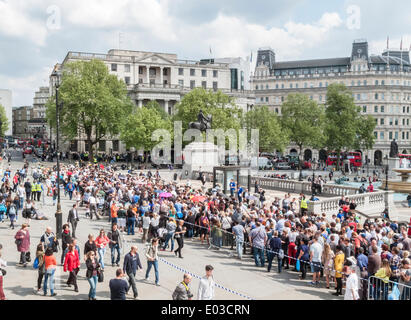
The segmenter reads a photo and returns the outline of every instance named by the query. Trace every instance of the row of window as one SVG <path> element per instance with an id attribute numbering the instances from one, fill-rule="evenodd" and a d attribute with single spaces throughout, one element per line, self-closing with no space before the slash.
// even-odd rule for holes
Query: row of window
<path id="1" fill-rule="evenodd" d="M 125 64 L 124 67 L 124 72 L 128 73 L 131 72 L 131 67 L 129 64 Z M 116 64 L 111 64 L 111 71 L 116 72 L 118 71 L 118 65 Z M 150 76 L 156 76 L 156 69 L 154 68 L 150 68 L 149 70 Z M 209 71 L 205 69 L 201 69 L 201 76 L 203 77 L 207 77 L 207 71 Z M 190 76 L 196 76 L 196 69 L 190 69 Z M 179 68 L 178 71 L 179 76 L 184 75 L 184 68 Z M 216 78 L 218 77 L 218 70 L 212 70 L 213 77 Z M 143 74 L 144 67 L 140 66 L 139 67 L 139 75 Z M 164 67 L 163 71 L 163 75 L 167 76 L 168 74 L 168 69 Z"/>
<path id="2" fill-rule="evenodd" d="M 396 125 L 394 126 L 398 126 L 400 122 L 399 123 L 399 119 L 395 118 L 389 118 L 389 123 L 387 123 L 391 126 Z M 383 118 L 379 118 L 381 119 L 376 118 L 375 121 L 376 121 L 376 125 L 385 125 L 385 119 Z M 402 122 L 402 126 L 406 126 L 405 125 L 409 126 L 409 119 L 404 119 L 403 117 Z"/>
<path id="3" fill-rule="evenodd" d="M 307 84 L 309 83 L 305 82 L 303 86 L 303 88 L 312 88 L 316 87 L 317 88 L 328 87 L 328 82 L 319 82 L 317 87 L 314 83 Z M 367 86 L 367 80 L 363 80 L 363 81 L 360 80 L 356 81 L 352 80 L 351 83 L 351 87 L 358 86 Z M 264 85 L 265 84 L 258 85 L 258 84 L 255 86 L 256 90 L 269 90 L 271 89 L 268 83 Z M 281 84 L 276 83 L 273 87 L 273 89 L 286 89 L 286 84 L 283 83 Z M 299 84 L 298 83 L 292 84 L 294 83 L 289 83 L 287 89 L 299 88 Z M 385 84 L 385 80 L 381 80 L 381 83 L 379 80 L 375 80 L 375 85 L 377 86 L 381 84 L 383 87 Z M 391 80 L 391 85 L 400 85 L 400 80 Z M 403 85 L 406 86 L 411 86 L 411 81 L 407 80 L 406 82 L 404 79 Z M 350 87 L 350 85 L 349 81 L 345 84 Z M 344 82 L 340 80 L 339 84 L 344 84 Z"/>
<path id="4" fill-rule="evenodd" d="M 401 109 L 400 106 L 390 106 L 388 110 L 388 111 L 390 114 L 395 113 L 399 114 Z M 374 106 L 374 113 L 379 113 L 377 112 L 384 113 L 385 113 L 385 106 Z M 402 113 L 410 113 L 410 106 L 403 106 L 402 109 Z M 366 113 L 367 113 L 368 110 L 367 106 L 363 106 L 363 112 Z"/>
<path id="5" fill-rule="evenodd" d="M 384 131 L 380 131 L 382 132 L 374 132 L 375 139 L 378 140 L 386 140 L 386 138 L 388 135 L 388 140 L 391 141 L 394 139 L 399 140 L 400 134 L 399 136 L 399 132 L 388 132 L 388 134 L 387 136 Z M 401 132 L 401 139 L 404 140 L 409 140 L 409 131 L 405 132 L 403 132 L 405 131 Z"/>
<path id="6" fill-rule="evenodd" d="M 190 83 L 190 89 L 193 89 L 197 87 L 196 85 L 196 81 L 195 80 L 191 80 Z M 201 83 L 201 87 L 205 89 L 207 89 L 207 81 L 202 81 Z M 213 82 L 213 90 L 216 91 L 218 90 L 218 82 Z M 185 80 L 182 79 L 178 80 L 179 86 L 184 87 L 184 81 Z"/>

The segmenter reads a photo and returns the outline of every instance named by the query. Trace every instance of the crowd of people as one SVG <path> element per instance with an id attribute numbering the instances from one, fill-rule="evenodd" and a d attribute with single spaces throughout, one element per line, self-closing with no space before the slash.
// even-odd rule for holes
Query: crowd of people
<path id="1" fill-rule="evenodd" d="M 98 283 L 104 281 L 105 257 L 108 248 L 111 253 L 111 266 L 120 267 L 121 257 L 120 250 L 127 238 L 131 240 L 138 232 L 146 245 L 145 256 L 147 263 L 145 278 L 149 282 L 150 271 L 154 268 L 155 284 L 159 286 L 159 251 L 169 250 L 183 260 L 184 240 L 197 238 L 211 249 L 227 248 L 242 261 L 249 253 L 257 267 L 266 268 L 269 273 L 276 261 L 279 274 L 286 268 L 301 273 L 300 277 L 303 281 L 307 279 L 307 273 L 312 272 L 311 286 L 334 287 L 336 296 L 342 295 L 345 279 L 345 298 L 353 300 L 372 298 L 376 299 L 387 298 L 395 283 L 399 283 L 401 299 L 411 299 L 411 271 L 409 254 L 411 247 L 410 229 L 382 219 L 368 219 L 362 223 L 355 213 L 355 204 L 344 197 L 340 200 L 340 210 L 330 217 L 308 213 L 307 201 L 302 193 L 298 198 L 288 194 L 267 202 L 265 191 L 256 184 L 254 192 L 230 182 L 230 196 L 223 195 L 219 187 L 207 189 L 203 186 L 196 189 L 189 183 L 165 182 L 158 172 L 133 175 L 114 171 L 111 167 L 90 164 L 84 166 L 64 165 L 60 172 L 61 192 L 73 202 L 61 235 L 61 244 L 50 227 L 45 231 L 37 248 L 33 264 L 38 270 L 38 291 L 55 296 L 54 276 L 57 265 L 57 253 L 61 245 L 60 263 L 68 274 L 67 286 L 74 285 L 74 291 L 78 292 L 77 276 L 83 259 L 86 267 L 86 277 L 90 285 L 89 300 L 95 300 Z M 57 185 L 57 175 L 54 169 L 32 169 L 32 175 L 45 177 L 31 184 L 27 164 L 13 175 L 9 167 L 5 170 L 0 201 L 5 207 L 3 214 L 9 218 L 12 226 L 20 211 L 26 220 L 14 237 L 20 256 L 20 266 L 26 267 L 30 260 L 30 228 L 32 213 L 37 211 L 35 203 L 41 201 L 41 194 L 52 197 L 55 204 Z M 109 281 L 113 299 L 124 298 L 126 292 L 132 291 L 134 298 L 138 297 L 135 275 L 142 266 L 136 245 L 132 247 L 123 259 L 123 267 L 116 272 L 116 279 Z M 101 230 L 95 239 L 92 233 L 85 244 L 82 257 L 76 236 L 76 230 L 81 218 L 79 208 L 84 209 L 87 219 L 109 219 L 110 231 Z M 200 283 L 198 299 L 208 299 L 213 297 L 213 282 L 208 274 Z M 192 293 L 188 294 L 191 277 L 186 275 L 173 294 L 173 299 L 192 298 Z M 123 279 L 127 274 L 128 284 L 113 280 Z M 371 292 L 367 292 L 369 281 L 372 281 Z M 1 276 L 0 285 L 4 282 Z"/>

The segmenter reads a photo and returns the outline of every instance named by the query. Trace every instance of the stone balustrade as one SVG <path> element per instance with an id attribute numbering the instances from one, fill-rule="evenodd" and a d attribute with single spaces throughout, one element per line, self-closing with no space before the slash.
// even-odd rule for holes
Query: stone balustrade
<path id="1" fill-rule="evenodd" d="M 311 194 L 311 182 L 305 181 L 288 180 L 272 178 L 255 177 L 255 176 L 250 179 L 253 187 L 257 180 L 261 188 L 268 190 L 277 190 L 294 193 L 298 193 Z M 324 184 L 321 196 L 329 197 L 336 196 L 343 196 L 353 195 L 358 193 L 358 188 L 349 186 L 328 184 Z M 242 179 L 240 179 L 240 183 L 242 183 Z"/>
<path id="2" fill-rule="evenodd" d="M 368 216 L 373 217 L 379 217 L 386 207 L 390 208 L 390 214 L 395 214 L 394 196 L 394 192 L 390 191 L 378 191 L 378 192 L 350 195 L 348 197 L 349 201 L 353 200 L 357 204 L 356 210 Z M 310 201 L 308 204 L 308 211 L 318 214 L 324 213 L 328 216 L 338 213 L 340 196 L 326 199 L 319 201 Z"/>

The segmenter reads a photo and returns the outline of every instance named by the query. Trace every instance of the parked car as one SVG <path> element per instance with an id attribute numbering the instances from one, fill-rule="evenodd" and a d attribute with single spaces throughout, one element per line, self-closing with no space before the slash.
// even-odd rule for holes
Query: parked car
<path id="1" fill-rule="evenodd" d="M 274 167 L 275 170 L 291 170 L 291 166 L 287 163 L 285 162 L 278 162 L 280 163 L 276 163 Z"/>

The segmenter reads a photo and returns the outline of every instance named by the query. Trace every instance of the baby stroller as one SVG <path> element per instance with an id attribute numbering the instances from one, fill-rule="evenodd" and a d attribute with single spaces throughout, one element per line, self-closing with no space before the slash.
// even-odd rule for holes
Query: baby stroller
<path id="1" fill-rule="evenodd" d="M 166 228 L 159 228 L 157 231 L 159 242 L 159 247 L 163 247 L 165 243 L 166 236 L 168 232 Z"/>

